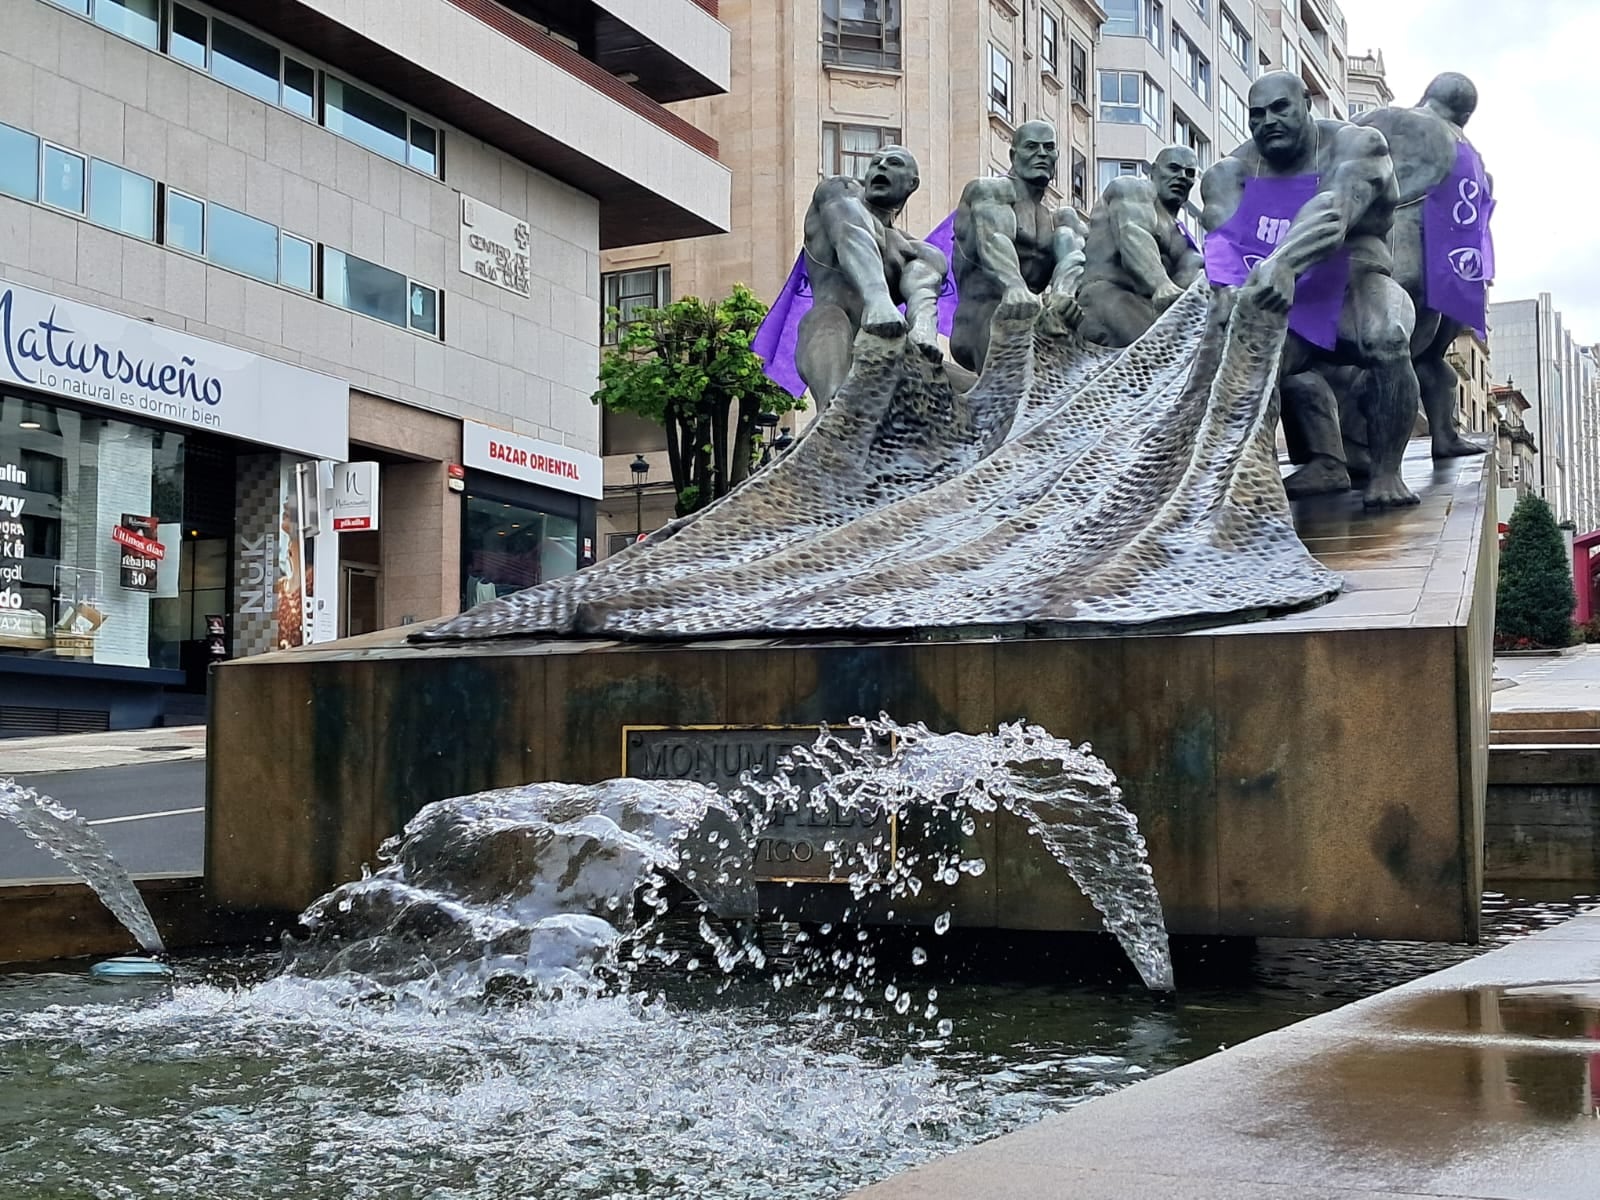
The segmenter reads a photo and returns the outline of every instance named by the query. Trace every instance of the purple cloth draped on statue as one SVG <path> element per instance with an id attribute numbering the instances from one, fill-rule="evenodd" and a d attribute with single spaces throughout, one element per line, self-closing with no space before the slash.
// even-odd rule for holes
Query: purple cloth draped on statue
<path id="1" fill-rule="evenodd" d="M 938 330 L 943 335 L 948 338 L 952 332 L 958 300 L 954 261 L 955 221 L 957 212 L 953 212 L 924 239 L 927 244 L 938 249 L 944 254 L 947 264 L 947 274 L 938 302 Z"/>
<path id="2" fill-rule="evenodd" d="M 797 398 L 802 397 L 806 389 L 797 369 L 795 359 L 798 328 L 801 320 L 813 305 L 813 295 L 803 251 L 798 255 L 784 288 L 769 309 L 751 344 L 751 350 L 764 362 L 767 376 Z"/>
<path id="3" fill-rule="evenodd" d="M 802 319 L 814 304 L 804 249 L 798 256 L 784 287 L 770 308 L 751 345 L 751 350 L 764 362 L 767 376 L 797 398 L 805 393 L 805 385 L 798 372 L 795 359 L 798 329 Z M 950 268 L 938 302 L 938 325 L 940 333 L 948 337 L 952 329 L 958 299 L 953 268 Z M 924 240 L 944 253 L 948 264 L 953 256 L 955 212 L 953 212 Z"/>
<path id="4" fill-rule="evenodd" d="M 1423 198 L 1422 227 L 1424 267 L 1424 297 L 1426 306 L 1486 336 L 1487 284 L 1493 280 L 1495 270 L 1492 238 L 1489 225 L 1494 203 L 1481 158 L 1470 144 L 1461 141 L 1451 173 Z"/>
<path id="5" fill-rule="evenodd" d="M 1238 207 L 1230 219 L 1206 237 L 1204 250 L 1207 275 L 1213 286 L 1236 286 L 1244 283 L 1253 267 L 1276 251 L 1300 210 L 1318 192 L 1319 178 L 1316 174 L 1285 177 L 1247 177 Z M 1350 252 L 1342 248 L 1335 256 L 1310 268 L 1298 279 L 1288 327 L 1309 342 L 1331 351 L 1336 344 L 1339 321 L 1350 272 Z"/>

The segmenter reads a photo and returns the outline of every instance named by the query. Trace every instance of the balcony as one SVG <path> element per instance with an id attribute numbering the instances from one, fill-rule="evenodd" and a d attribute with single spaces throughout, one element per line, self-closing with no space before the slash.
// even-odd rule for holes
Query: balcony
<path id="1" fill-rule="evenodd" d="M 716 21 L 717 0 L 495 0 L 500 5 L 549 31 L 566 31 L 583 56 L 658 102 L 668 103 L 725 93 L 730 81 L 729 32 Z"/>
<path id="2" fill-rule="evenodd" d="M 212 0 L 214 7 L 245 20 L 599 200 L 602 249 L 725 232 L 730 220 L 730 172 L 717 161 L 717 141 L 583 54 L 564 37 L 548 32 L 494 0 L 279 0 Z M 666 10 L 680 29 L 679 40 L 698 36 L 720 47 L 722 68 L 710 57 L 696 70 L 725 71 L 730 38 L 698 0 L 605 0 L 618 9 Z"/>

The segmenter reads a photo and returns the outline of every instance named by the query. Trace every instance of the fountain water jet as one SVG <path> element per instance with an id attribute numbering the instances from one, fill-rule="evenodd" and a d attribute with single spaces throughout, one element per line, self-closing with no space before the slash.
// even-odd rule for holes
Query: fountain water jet
<path id="1" fill-rule="evenodd" d="M 317 900 L 301 917 L 309 936 L 288 946 L 289 972 L 322 976 L 356 973 L 383 989 L 443 985 L 448 995 L 476 992 L 497 976 L 514 976 L 546 988 L 604 990 L 643 957 L 653 915 L 666 911 L 671 883 L 688 889 L 707 913 L 730 925 L 726 933 L 702 919 L 699 932 L 723 972 L 765 959 L 747 924 L 757 913 L 754 855 L 762 833 L 803 807 L 838 812 L 869 810 L 888 817 L 868 842 L 829 842 L 833 878 L 848 881 L 856 898 L 912 896 L 984 871 L 983 859 L 962 856 L 960 839 L 976 818 L 1003 808 L 1018 815 L 1085 892 L 1151 989 L 1172 990 L 1172 969 L 1161 909 L 1142 838 L 1108 767 L 1089 752 L 1023 723 L 1003 725 L 997 734 L 934 734 L 923 724 L 901 725 L 882 715 L 851 722 L 866 738 L 839 736 L 823 727 L 813 745 L 798 747 L 769 778 L 747 773 L 729 795 L 693 782 L 617 779 L 591 786 L 541 783 L 454 798 L 429 805 L 379 851 L 388 865 Z M 853 957 L 856 991 L 876 984 L 872 955 Z"/>
<path id="2" fill-rule="evenodd" d="M 0 779 L 0 816 L 18 827 L 30 840 L 62 862 L 82 878 L 135 939 L 141 949 L 150 954 L 164 954 L 164 946 L 148 910 L 127 871 L 110 854 L 102 838 L 76 813 L 10 779 Z"/>

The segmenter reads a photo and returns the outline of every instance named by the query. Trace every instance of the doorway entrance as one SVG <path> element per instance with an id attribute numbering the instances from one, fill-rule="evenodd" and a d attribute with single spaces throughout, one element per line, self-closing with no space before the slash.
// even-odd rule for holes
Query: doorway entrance
<path id="1" fill-rule="evenodd" d="M 340 606 L 338 636 L 342 638 L 372 632 L 381 627 L 381 572 L 379 566 L 363 563 L 341 562 L 341 574 L 339 600 Z"/>

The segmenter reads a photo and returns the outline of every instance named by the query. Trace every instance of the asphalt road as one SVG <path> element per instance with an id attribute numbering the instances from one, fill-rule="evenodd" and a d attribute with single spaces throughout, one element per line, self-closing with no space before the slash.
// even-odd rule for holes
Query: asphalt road
<path id="1" fill-rule="evenodd" d="M 199 759 L 18 776 L 17 781 L 78 812 L 101 835 L 113 856 L 132 874 L 194 874 L 202 869 L 205 762 Z M 71 872 L 9 824 L 0 819 L 0 880 L 71 878 Z"/>

